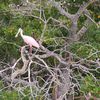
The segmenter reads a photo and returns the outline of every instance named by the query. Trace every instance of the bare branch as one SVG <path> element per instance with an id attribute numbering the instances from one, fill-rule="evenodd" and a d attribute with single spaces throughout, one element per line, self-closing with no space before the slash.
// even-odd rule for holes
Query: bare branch
<path id="1" fill-rule="evenodd" d="M 53 0 L 49 0 L 49 1 L 52 5 L 53 6 L 58 9 L 59 12 L 63 15 L 69 18 L 70 20 L 73 16 L 73 15 L 67 12 L 61 7 L 60 3 L 56 2 Z"/>
<path id="2" fill-rule="evenodd" d="M 77 13 L 76 14 L 77 20 L 87 8 L 89 5 L 99 0 L 90 0 L 87 2 L 82 4 L 79 9 Z"/>
<path id="3" fill-rule="evenodd" d="M 28 66 L 29 62 L 30 61 L 26 59 L 24 54 L 25 48 L 25 46 L 21 48 L 21 55 L 23 63 L 22 69 L 19 69 L 13 73 L 12 74 L 11 76 L 12 82 L 16 76 L 22 74 L 24 74 Z"/>

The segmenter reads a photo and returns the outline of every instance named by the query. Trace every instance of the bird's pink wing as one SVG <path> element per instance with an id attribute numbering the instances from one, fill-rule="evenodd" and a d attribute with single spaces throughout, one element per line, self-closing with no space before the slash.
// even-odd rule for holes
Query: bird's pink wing
<path id="1" fill-rule="evenodd" d="M 39 48 L 40 47 L 37 41 L 33 38 L 29 36 L 24 35 L 23 38 L 24 42 L 29 45 L 32 46 L 33 46 L 37 48 Z"/>

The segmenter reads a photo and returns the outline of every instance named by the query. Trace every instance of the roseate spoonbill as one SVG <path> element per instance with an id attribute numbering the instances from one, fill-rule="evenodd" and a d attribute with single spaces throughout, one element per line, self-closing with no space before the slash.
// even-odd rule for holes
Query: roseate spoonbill
<path id="1" fill-rule="evenodd" d="M 20 27 L 18 31 L 18 32 L 15 37 L 18 37 L 19 33 L 20 34 L 25 43 L 29 45 L 30 47 L 29 51 L 30 51 L 31 54 L 32 52 L 32 46 L 37 47 L 35 48 L 39 48 L 40 47 L 37 41 L 33 38 L 31 36 L 23 35 L 23 31 Z"/>

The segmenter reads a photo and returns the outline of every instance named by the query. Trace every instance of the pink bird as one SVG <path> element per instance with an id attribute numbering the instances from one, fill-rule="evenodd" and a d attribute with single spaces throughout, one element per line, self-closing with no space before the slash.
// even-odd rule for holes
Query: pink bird
<path id="1" fill-rule="evenodd" d="M 32 46 L 37 47 L 35 48 L 39 48 L 40 47 L 37 41 L 33 38 L 31 36 L 23 35 L 23 31 L 20 27 L 18 31 L 18 32 L 15 37 L 19 37 L 18 36 L 20 32 L 20 34 L 25 43 L 29 45 L 30 47 L 30 51 L 29 49 L 30 53 L 32 53 Z"/>

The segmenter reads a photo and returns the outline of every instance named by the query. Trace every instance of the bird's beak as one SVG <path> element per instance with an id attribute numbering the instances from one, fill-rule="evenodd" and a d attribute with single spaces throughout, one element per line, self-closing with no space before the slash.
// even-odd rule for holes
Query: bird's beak
<path id="1" fill-rule="evenodd" d="M 19 33 L 21 32 L 18 30 L 17 35 L 16 33 L 15 38 L 17 38 Z"/>
<path id="2" fill-rule="evenodd" d="M 15 36 L 16 39 L 18 36 L 18 32 Z"/>
<path id="3" fill-rule="evenodd" d="M 15 38 L 18 37 L 19 33 L 21 34 L 23 31 L 20 27 L 16 35 L 15 34 Z"/>

